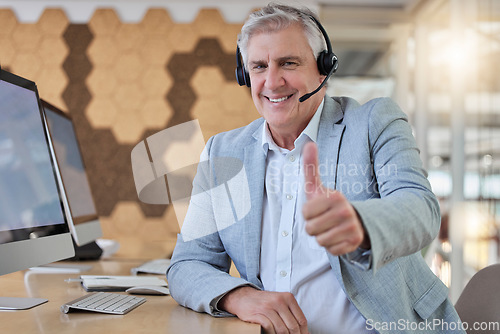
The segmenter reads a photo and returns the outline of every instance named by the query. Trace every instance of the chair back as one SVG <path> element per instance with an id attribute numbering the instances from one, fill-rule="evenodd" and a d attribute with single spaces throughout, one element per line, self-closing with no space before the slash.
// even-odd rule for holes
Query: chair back
<path id="1" fill-rule="evenodd" d="M 482 269 L 474 275 L 464 289 L 456 303 L 455 307 L 463 323 L 467 323 L 467 333 L 472 334 L 479 333 L 483 334 L 500 333 L 500 264 L 494 264 Z"/>

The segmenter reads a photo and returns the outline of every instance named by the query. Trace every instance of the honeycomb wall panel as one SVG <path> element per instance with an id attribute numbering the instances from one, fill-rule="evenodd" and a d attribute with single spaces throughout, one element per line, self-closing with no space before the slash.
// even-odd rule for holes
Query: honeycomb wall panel
<path id="1" fill-rule="evenodd" d="M 0 65 L 7 70 L 36 82 L 41 97 L 71 114 L 75 124 L 92 191 L 105 236 L 121 243 L 119 255 L 153 258 L 170 255 L 180 227 L 171 205 L 152 205 L 139 202 L 133 179 L 130 154 L 135 145 L 149 136 L 169 127 L 195 119 L 199 120 L 205 140 L 216 133 L 245 125 L 258 117 L 247 88 L 238 87 L 234 77 L 236 38 L 242 25 L 225 22 L 220 12 L 215 9 L 201 9 L 190 24 L 173 22 L 168 10 L 151 7 L 138 23 L 123 22 L 113 8 L 98 8 L 86 23 L 71 23 L 63 10 L 56 8 L 46 8 L 36 23 L 19 23 L 11 9 L 0 7 Z"/>

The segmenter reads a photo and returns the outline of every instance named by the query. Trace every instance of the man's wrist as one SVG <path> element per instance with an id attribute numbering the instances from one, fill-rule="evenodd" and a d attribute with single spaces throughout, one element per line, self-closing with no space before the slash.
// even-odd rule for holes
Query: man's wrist
<path id="1" fill-rule="evenodd" d="M 371 244 L 370 239 L 366 231 L 363 226 L 363 231 L 364 235 L 363 236 L 363 240 L 360 245 L 359 248 L 364 249 L 362 250 L 367 250 L 371 249 Z"/>
<path id="2" fill-rule="evenodd" d="M 353 207 L 359 222 L 360 222 L 363 232 L 363 239 L 361 243 L 358 247 L 364 250 L 368 250 L 371 249 L 371 244 L 369 236 L 366 229 L 363 221 L 358 211 Z"/>
<path id="3" fill-rule="evenodd" d="M 234 314 L 235 307 L 238 303 L 239 296 L 246 292 L 244 291 L 249 289 L 256 290 L 252 287 L 248 286 L 240 286 L 230 291 L 224 296 L 221 298 L 217 304 L 217 309 L 228 312 Z"/>

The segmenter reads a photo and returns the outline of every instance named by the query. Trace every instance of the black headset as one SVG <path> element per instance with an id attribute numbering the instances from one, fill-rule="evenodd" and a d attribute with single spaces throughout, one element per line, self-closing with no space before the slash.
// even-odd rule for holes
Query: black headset
<path id="1" fill-rule="evenodd" d="M 326 76 L 322 83 L 317 89 L 310 93 L 306 94 L 299 98 L 299 102 L 303 102 L 316 93 L 324 86 L 332 74 L 336 72 L 338 68 L 338 57 L 333 53 L 331 43 L 329 37 L 324 28 L 314 16 L 310 15 L 308 16 L 314 21 L 324 37 L 327 46 L 327 50 L 324 50 L 318 55 L 317 62 L 319 73 Z M 248 72 L 245 69 L 242 61 L 241 52 L 238 45 L 236 51 L 236 80 L 240 86 L 246 85 L 247 87 L 251 87 L 250 77 Z"/>

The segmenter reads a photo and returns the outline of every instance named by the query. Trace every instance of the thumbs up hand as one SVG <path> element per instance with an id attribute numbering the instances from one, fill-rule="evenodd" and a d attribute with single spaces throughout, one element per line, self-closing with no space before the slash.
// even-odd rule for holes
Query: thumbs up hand
<path id="1" fill-rule="evenodd" d="M 310 142 L 305 145 L 302 152 L 304 168 L 306 200 L 302 210 L 306 225 L 305 229 L 308 234 L 315 237 L 319 245 L 324 247 L 329 252 L 334 255 L 342 255 L 353 251 L 360 247 L 366 249 L 370 248 L 369 239 L 362 224 L 361 219 L 354 208 L 345 197 L 339 192 L 328 188 L 323 185 L 319 173 L 318 150 L 315 143 Z"/>

